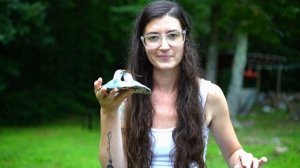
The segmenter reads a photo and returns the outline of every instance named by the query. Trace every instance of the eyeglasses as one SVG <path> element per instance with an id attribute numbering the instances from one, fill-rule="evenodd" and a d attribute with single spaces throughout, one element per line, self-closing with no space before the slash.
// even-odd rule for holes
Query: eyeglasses
<path id="1" fill-rule="evenodd" d="M 162 43 L 162 39 L 165 38 L 165 39 L 171 47 L 172 46 L 178 46 L 184 43 L 186 34 L 186 30 L 181 31 L 183 32 L 175 31 L 173 31 L 168 33 L 164 36 L 159 34 L 150 34 L 142 36 L 140 38 L 142 42 L 146 49 L 147 48 L 155 48 L 159 47 Z"/>

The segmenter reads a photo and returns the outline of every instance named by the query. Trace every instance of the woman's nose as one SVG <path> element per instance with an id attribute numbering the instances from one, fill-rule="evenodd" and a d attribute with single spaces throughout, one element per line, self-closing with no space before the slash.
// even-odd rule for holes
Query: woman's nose
<path id="1" fill-rule="evenodd" d="M 167 37 L 162 37 L 161 42 L 160 49 L 169 49 L 170 47 L 170 46 L 167 39 L 165 38 Z"/>

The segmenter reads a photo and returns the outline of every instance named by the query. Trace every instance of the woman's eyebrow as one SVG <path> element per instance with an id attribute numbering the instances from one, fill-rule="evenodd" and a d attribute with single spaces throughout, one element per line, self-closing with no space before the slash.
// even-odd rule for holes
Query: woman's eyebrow
<path id="1" fill-rule="evenodd" d="M 161 33 L 155 32 L 149 32 L 144 34 L 145 35 L 151 35 L 151 34 L 155 35 L 159 35 Z"/>
<path id="2" fill-rule="evenodd" d="M 176 32 L 181 32 L 179 30 L 175 29 L 171 29 L 170 31 L 169 29 L 166 33 L 166 34 Z M 154 31 L 152 32 L 148 32 L 143 35 L 149 35 L 154 34 L 155 35 L 159 35 L 160 33 Z"/>
<path id="3" fill-rule="evenodd" d="M 167 33 L 180 32 L 179 30 L 174 29 L 172 30 L 167 31 Z"/>

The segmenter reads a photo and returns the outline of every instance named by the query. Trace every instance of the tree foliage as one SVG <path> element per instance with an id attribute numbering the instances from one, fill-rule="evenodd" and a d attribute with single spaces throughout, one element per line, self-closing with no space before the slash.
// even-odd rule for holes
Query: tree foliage
<path id="1" fill-rule="evenodd" d="M 97 114 L 98 104 L 93 94 L 93 82 L 100 76 L 104 77 L 104 82 L 110 80 L 116 68 L 125 68 L 129 40 L 135 18 L 140 9 L 151 0 L 116 0 L 112 1 L 104 0 L 66 0 L 62 1 L 56 0 L 46 0 L 42 1 L 32 0 L 0 0 L 0 107 L 0 124 L 31 124 L 49 121 L 69 115 L 86 113 L 87 109 L 93 109 Z M 233 49 L 235 32 L 242 31 L 249 33 L 249 49 L 281 55 L 285 55 L 294 61 L 299 61 L 299 50 L 297 44 L 299 44 L 299 2 L 291 0 L 259 1 L 245 1 L 246 5 L 242 6 L 234 0 L 225 1 L 213 0 L 184 0 L 178 2 L 186 9 L 191 16 L 193 23 L 197 46 L 204 58 L 207 52 L 209 35 L 212 29 L 209 19 L 211 14 L 211 6 L 217 4 L 222 8 L 220 18 L 215 22 L 219 29 L 219 36 L 220 52 Z M 238 20 L 242 26 L 237 26 Z"/>

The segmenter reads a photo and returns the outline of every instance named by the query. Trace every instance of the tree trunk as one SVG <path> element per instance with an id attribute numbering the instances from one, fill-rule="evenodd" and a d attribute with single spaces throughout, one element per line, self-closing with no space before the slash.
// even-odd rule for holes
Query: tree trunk
<path id="1" fill-rule="evenodd" d="M 237 40 L 235 52 L 232 67 L 231 80 L 228 91 L 227 98 L 229 108 L 231 116 L 231 119 L 235 121 L 236 120 L 236 116 L 240 107 L 240 104 L 239 99 L 243 84 L 243 76 L 246 63 L 247 54 L 248 40 L 247 34 L 246 34 L 241 33 L 237 35 Z"/>
<path id="2" fill-rule="evenodd" d="M 207 57 L 206 66 L 206 79 L 212 81 L 212 82 L 216 82 L 217 80 L 217 71 L 218 53 L 218 30 L 218 26 L 217 22 L 219 18 L 220 8 L 218 4 L 214 4 L 211 8 L 211 12 L 210 25 L 211 29 L 210 36 L 209 45 Z"/>

